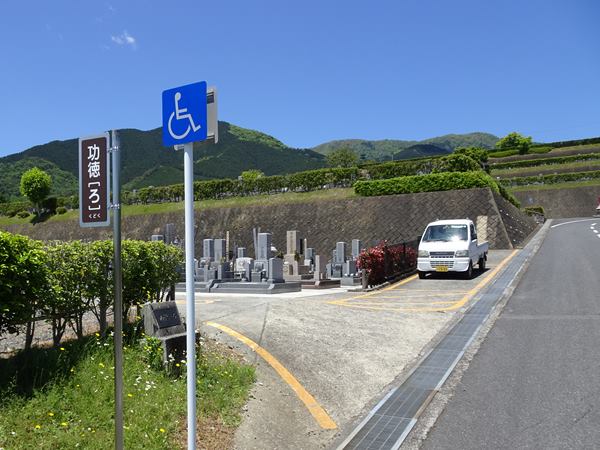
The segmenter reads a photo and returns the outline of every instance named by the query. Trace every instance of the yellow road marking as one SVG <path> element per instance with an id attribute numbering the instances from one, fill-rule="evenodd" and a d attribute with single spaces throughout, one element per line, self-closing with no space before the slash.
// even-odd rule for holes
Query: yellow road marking
<path id="1" fill-rule="evenodd" d="M 440 312 L 453 311 L 459 309 L 469 301 L 512 259 L 519 250 L 515 250 L 504 259 L 482 280 L 473 288 L 466 293 L 461 299 L 455 302 L 447 302 L 453 304 L 447 307 L 429 308 L 424 307 L 422 308 L 384 307 L 378 307 L 379 303 L 368 303 L 364 304 L 347 302 L 361 297 L 345 299 L 329 302 L 331 304 L 352 308 L 364 309 L 377 311 L 384 310 L 399 312 Z M 422 302 L 425 304 L 430 305 L 437 304 L 432 302 Z M 384 289 L 388 290 L 397 285 Z M 407 279 L 403 282 L 407 282 L 411 279 Z M 384 303 L 388 305 L 389 303 Z M 380 291 L 373 292 L 382 292 Z"/>
<path id="2" fill-rule="evenodd" d="M 264 359 L 268 363 L 269 363 L 285 382 L 289 385 L 299 398 L 305 405 L 314 418 L 323 429 L 336 429 L 337 425 L 329 416 L 316 400 L 298 381 L 277 359 L 266 350 L 250 339 L 245 336 L 226 326 L 213 322 L 206 322 L 206 324 L 222 331 L 237 339 L 249 347 Z"/>
<path id="3" fill-rule="evenodd" d="M 197 303 L 204 304 L 211 304 L 215 302 L 215 300 L 210 300 L 206 299 L 208 300 L 198 300 L 194 301 Z M 176 303 L 181 304 L 185 304 L 186 302 L 186 300 L 178 299 L 180 300 L 176 300 Z"/>

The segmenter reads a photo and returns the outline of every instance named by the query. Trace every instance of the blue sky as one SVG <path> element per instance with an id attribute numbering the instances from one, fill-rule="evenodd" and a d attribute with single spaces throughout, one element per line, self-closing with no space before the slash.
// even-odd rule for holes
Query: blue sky
<path id="1" fill-rule="evenodd" d="M 219 88 L 219 119 L 269 133 L 293 147 L 310 147 L 329 140 L 347 138 L 384 139 L 420 139 L 448 133 L 486 131 L 501 135 L 516 129 L 540 141 L 600 136 L 600 3 L 593 0 L 482 1 L 478 0 L 312 1 L 251 0 L 191 1 L 19 1 L 2 2 L 0 21 L 0 121 L 0 156 L 50 141 L 88 135 L 111 128 L 152 129 L 161 125 L 161 92 L 165 89 L 205 79 Z"/>

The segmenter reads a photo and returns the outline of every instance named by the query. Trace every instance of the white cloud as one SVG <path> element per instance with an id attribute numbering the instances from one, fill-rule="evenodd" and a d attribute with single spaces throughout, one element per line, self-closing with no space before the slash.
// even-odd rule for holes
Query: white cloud
<path id="1" fill-rule="evenodd" d="M 116 43 L 118 45 L 127 45 L 135 49 L 137 48 L 137 43 L 136 39 L 132 36 L 125 30 L 123 33 L 117 36 L 112 35 L 111 38 L 112 42 Z"/>

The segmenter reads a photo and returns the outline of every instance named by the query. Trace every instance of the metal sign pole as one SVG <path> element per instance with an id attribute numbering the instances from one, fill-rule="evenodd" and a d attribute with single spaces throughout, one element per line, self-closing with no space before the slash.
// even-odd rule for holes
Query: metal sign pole
<path id="1" fill-rule="evenodd" d="M 184 148 L 184 190 L 185 212 L 185 248 L 186 270 L 186 311 L 187 353 L 187 407 L 188 429 L 188 450 L 195 450 L 196 446 L 196 369 L 195 346 L 195 290 L 194 245 L 194 223 L 193 148 L 193 143 L 185 143 Z"/>
<path id="2" fill-rule="evenodd" d="M 121 237 L 120 180 L 120 157 L 119 142 L 117 134 L 114 129 L 111 134 L 112 140 L 111 148 L 113 181 L 112 192 L 113 226 L 113 237 L 114 255 L 113 272 L 114 294 L 115 298 L 114 305 L 114 341 L 115 363 L 114 375 L 115 381 L 115 449 L 120 450 L 124 449 L 123 422 L 123 347 L 122 343 L 123 333 L 122 284 L 121 247 Z"/>

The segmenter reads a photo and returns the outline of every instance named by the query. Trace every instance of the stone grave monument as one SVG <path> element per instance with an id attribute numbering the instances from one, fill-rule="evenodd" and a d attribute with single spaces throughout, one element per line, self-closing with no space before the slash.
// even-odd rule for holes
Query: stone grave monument
<path id="1" fill-rule="evenodd" d="M 166 364 L 170 359 L 179 361 L 185 359 L 186 347 L 186 330 L 185 326 L 182 322 L 175 301 L 168 302 L 148 303 L 143 306 L 142 313 L 144 324 L 144 330 L 146 335 L 160 339 L 163 352 L 163 362 Z"/>

